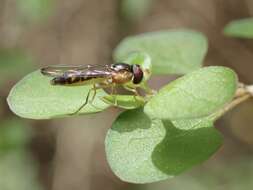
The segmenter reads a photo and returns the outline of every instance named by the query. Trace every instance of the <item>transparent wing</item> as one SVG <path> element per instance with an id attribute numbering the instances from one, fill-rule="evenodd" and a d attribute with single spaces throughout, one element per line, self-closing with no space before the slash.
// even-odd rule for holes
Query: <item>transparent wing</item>
<path id="1" fill-rule="evenodd" d="M 57 65 L 55 66 L 49 66 L 41 69 L 41 73 L 44 75 L 53 77 L 66 76 L 84 76 L 91 77 L 95 75 L 103 75 L 101 74 L 108 75 L 110 72 L 110 66 L 106 65 L 87 65 L 73 66 L 61 65 Z"/>
<path id="2" fill-rule="evenodd" d="M 65 73 L 65 77 L 67 75 L 69 77 L 74 76 L 72 75 L 76 76 L 88 78 L 103 78 L 110 77 L 112 74 L 112 72 L 105 70 L 97 70 L 89 69 L 91 70 L 81 71 L 78 73 L 72 74 L 74 73 Z"/>

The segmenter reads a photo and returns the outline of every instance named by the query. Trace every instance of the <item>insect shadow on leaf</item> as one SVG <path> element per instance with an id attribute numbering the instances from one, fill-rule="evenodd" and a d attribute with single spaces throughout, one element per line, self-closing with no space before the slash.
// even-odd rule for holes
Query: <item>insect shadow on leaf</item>
<path id="1" fill-rule="evenodd" d="M 203 120 L 201 123 L 196 120 L 197 125 L 187 129 L 181 129 L 185 126 L 189 126 L 193 121 L 187 120 L 179 122 L 172 122 L 168 120 L 163 120 L 163 124 L 166 130 L 166 134 L 164 138 L 154 149 L 152 153 L 152 161 L 157 168 L 166 174 L 174 176 L 206 160 L 214 153 L 215 153 L 220 146 L 222 142 L 222 137 L 220 133 L 213 127 L 211 122 L 207 120 Z"/>

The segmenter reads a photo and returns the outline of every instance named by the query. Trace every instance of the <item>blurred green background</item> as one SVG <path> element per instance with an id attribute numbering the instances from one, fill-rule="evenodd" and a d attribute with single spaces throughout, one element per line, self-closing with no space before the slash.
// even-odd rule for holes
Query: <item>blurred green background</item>
<path id="1" fill-rule="evenodd" d="M 253 188 L 253 101 L 247 101 L 229 113 L 217 122 L 216 126 L 223 134 L 225 139 L 222 147 L 210 160 L 175 178 L 159 183 L 143 185 L 135 185 L 122 182 L 112 174 L 106 161 L 104 147 L 104 137 L 118 111 L 113 109 L 94 115 L 45 121 L 30 120 L 18 118 L 8 109 L 6 98 L 12 86 L 25 75 L 34 70 L 47 65 L 64 64 L 72 65 L 89 64 L 107 64 L 112 62 L 111 53 L 119 41 L 126 36 L 149 31 L 178 28 L 190 28 L 204 33 L 209 39 L 209 51 L 205 61 L 205 65 L 223 65 L 234 69 L 238 74 L 241 81 L 248 84 L 253 84 L 253 77 L 252 73 L 253 47 L 252 40 L 235 39 L 226 37 L 221 32 L 227 23 L 233 20 L 253 16 L 253 2 L 249 0 L 205 0 L 201 1 L 193 0 L 184 1 L 172 0 L 71 0 L 0 0 L 0 7 L 0 169 L 0 190 L 38 190 L 67 190 L 71 189 L 112 190 L 122 189 L 129 190 L 162 190 L 166 189 L 181 190 L 205 190 L 209 189 L 218 190 L 247 190 Z M 174 76 L 152 78 L 150 83 L 155 89 L 176 77 Z"/>

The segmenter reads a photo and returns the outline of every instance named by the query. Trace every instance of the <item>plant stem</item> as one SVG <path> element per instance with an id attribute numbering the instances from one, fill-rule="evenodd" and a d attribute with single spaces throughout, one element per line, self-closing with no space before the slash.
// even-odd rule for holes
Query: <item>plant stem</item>
<path id="1" fill-rule="evenodd" d="M 235 95 L 234 99 L 224 107 L 211 115 L 210 114 L 210 119 L 216 120 L 218 119 L 226 113 L 231 110 L 235 107 L 241 103 L 245 101 L 251 97 L 253 97 L 253 85 L 246 85 L 242 83 L 239 83 L 238 88 Z"/>
<path id="2" fill-rule="evenodd" d="M 250 98 L 253 95 L 249 94 L 245 94 L 245 95 L 236 98 L 224 107 L 216 112 L 210 116 L 210 119 L 214 120 L 214 121 L 218 119 L 226 113 L 231 110 L 238 105 L 243 102 Z"/>
<path id="3" fill-rule="evenodd" d="M 236 97 L 238 94 L 238 96 L 246 94 L 251 94 L 249 95 L 253 96 L 253 85 L 246 85 L 242 83 L 239 83 L 238 86 L 238 88 L 236 92 Z"/>
<path id="4" fill-rule="evenodd" d="M 247 92 L 253 96 L 253 85 L 248 85 L 250 86 L 245 86 Z"/>

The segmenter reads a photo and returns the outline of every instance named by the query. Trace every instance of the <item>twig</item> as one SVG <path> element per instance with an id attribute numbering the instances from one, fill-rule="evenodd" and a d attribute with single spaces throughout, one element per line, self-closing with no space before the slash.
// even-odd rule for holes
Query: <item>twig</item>
<path id="1" fill-rule="evenodd" d="M 252 97 L 253 95 L 253 85 L 247 85 L 249 86 L 245 86 L 246 91 L 250 94 L 251 94 Z"/>
<path id="2" fill-rule="evenodd" d="M 218 119 L 226 113 L 231 110 L 238 105 L 243 102 L 250 98 L 253 95 L 249 94 L 246 94 L 242 96 L 234 99 L 233 101 L 229 103 L 224 107 L 210 116 L 210 117 L 212 120 L 216 120 Z"/>

